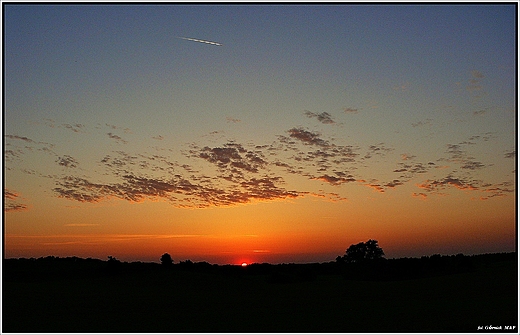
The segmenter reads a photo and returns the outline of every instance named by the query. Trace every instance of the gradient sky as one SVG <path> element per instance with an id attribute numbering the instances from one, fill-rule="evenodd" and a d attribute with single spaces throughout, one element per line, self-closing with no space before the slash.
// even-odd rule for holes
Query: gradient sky
<path id="1" fill-rule="evenodd" d="M 515 251 L 516 111 L 516 2 L 509 5 L 285 5 L 244 6 L 192 5 L 4 5 L 4 206 L 5 257 L 73 256 L 106 259 L 109 254 L 123 261 L 158 261 L 163 252 L 170 253 L 175 262 L 186 260 L 235 265 L 244 262 L 326 262 L 344 254 L 349 245 L 376 238 L 388 258 L 440 254 L 504 252 Z M 222 46 L 187 40 L 180 37 L 219 42 Z"/>

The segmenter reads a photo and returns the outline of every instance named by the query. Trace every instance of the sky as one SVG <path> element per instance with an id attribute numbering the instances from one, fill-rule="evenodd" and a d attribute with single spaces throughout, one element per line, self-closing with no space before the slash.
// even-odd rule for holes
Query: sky
<path id="1" fill-rule="evenodd" d="M 376 239 L 388 259 L 438 254 L 474 254 L 515 251 L 516 225 L 516 3 L 497 5 L 375 5 L 220 5 L 140 4 L 36 5 L 3 3 L 4 119 L 4 254 L 5 258 L 57 256 L 107 259 L 109 255 L 124 261 L 158 261 L 167 251 L 175 261 L 206 261 L 213 264 L 329 262 L 342 255 L 351 244 Z"/>

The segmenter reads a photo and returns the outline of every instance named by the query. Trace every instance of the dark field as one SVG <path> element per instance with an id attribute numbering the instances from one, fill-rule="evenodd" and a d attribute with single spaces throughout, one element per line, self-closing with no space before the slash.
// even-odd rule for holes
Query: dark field
<path id="1" fill-rule="evenodd" d="M 502 326 L 502 332 L 518 332 L 518 278 L 517 255 L 512 253 L 473 256 L 444 256 L 432 261 L 428 259 L 403 259 L 361 264 L 340 264 L 336 262 L 304 265 L 286 264 L 280 265 L 254 264 L 247 267 L 211 265 L 207 263 L 176 264 L 166 267 L 153 263 L 127 263 L 71 258 L 27 260 L 3 260 L 3 332 L 490 332 L 477 326 Z M 505 326 L 516 326 L 506 331 Z"/>

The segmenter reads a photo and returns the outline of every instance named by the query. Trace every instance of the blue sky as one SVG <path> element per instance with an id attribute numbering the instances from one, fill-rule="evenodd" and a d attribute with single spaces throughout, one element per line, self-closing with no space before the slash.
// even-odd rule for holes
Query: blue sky
<path id="1" fill-rule="evenodd" d="M 215 228 L 211 214 L 194 214 L 199 207 L 242 206 L 255 209 L 253 202 L 261 202 L 275 213 L 266 225 L 272 227 L 271 239 L 284 230 L 283 207 L 278 202 L 318 209 L 329 201 L 335 201 L 330 231 L 342 236 L 345 246 L 374 237 L 375 228 L 363 233 L 358 220 L 376 220 L 359 208 L 367 201 L 375 201 L 374 208 L 391 208 L 388 218 L 400 216 L 405 202 L 423 201 L 427 213 L 446 212 L 458 201 L 444 202 L 443 197 L 457 198 L 470 215 L 485 201 L 484 226 L 511 233 L 505 249 L 514 241 L 514 185 L 515 175 L 516 5 L 264 5 L 260 6 L 220 5 L 4 5 L 5 107 L 4 111 L 5 185 L 7 201 L 6 233 L 18 236 L 53 231 L 66 236 L 63 222 L 34 222 L 40 213 L 105 213 L 105 233 L 121 226 L 109 220 L 119 214 L 118 206 L 139 202 L 131 209 L 153 214 L 155 206 L 166 206 L 156 220 L 163 222 L 153 230 L 158 234 L 175 233 L 175 225 L 164 224 L 164 214 L 199 217 L 210 230 Z M 496 237 L 480 246 L 462 247 L 461 251 L 498 250 Z M 297 234 L 311 236 L 322 223 L 319 219 Z M 401 233 L 413 234 L 415 215 L 410 215 Z M 404 254 L 393 236 L 382 234 L 398 255 Z M 222 47 L 178 38 L 186 37 L 222 43 Z M 384 219 L 373 227 L 395 227 L 394 219 Z M 120 228 L 124 234 L 142 233 L 144 228 Z M 452 217 L 461 235 L 467 222 Z M 437 248 L 456 251 L 452 241 L 448 247 L 439 241 Z M 494 223 L 497 211 L 505 212 L 503 220 Z M 353 213 L 353 220 L 340 221 L 345 213 Z M 319 245 L 326 245 L 328 237 L 321 237 Z M 222 235 L 232 228 L 222 225 Z"/>

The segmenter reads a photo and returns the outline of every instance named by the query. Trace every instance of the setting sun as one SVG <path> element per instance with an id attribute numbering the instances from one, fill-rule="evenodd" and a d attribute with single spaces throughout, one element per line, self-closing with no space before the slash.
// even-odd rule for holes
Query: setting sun
<path id="1" fill-rule="evenodd" d="M 241 265 L 242 267 L 246 267 L 248 264 L 245 262 L 244 261 Z"/>

